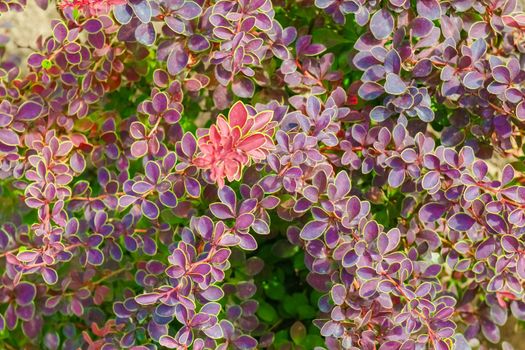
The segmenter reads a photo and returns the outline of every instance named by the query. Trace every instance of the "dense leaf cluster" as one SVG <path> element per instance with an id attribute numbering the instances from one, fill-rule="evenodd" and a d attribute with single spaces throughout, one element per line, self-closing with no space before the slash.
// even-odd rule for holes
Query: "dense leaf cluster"
<path id="1" fill-rule="evenodd" d="M 500 327 L 525 320 L 525 16 L 516 0 L 211 0 L 60 0 L 56 3 L 36 0 L 41 7 L 56 6 L 61 17 L 51 21 L 52 36 L 37 39 L 36 48 L 22 64 L 7 58 L 0 59 L 0 180 L 2 195 L 0 238 L 0 349 L 33 349 L 284 349 L 447 350 L 513 348 L 500 333 Z M 23 10 L 26 0 L 0 0 L 0 12 Z"/>

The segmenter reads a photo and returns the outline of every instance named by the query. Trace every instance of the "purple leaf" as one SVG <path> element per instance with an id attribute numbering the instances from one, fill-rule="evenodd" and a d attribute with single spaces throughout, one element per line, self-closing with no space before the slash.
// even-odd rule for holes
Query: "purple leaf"
<path id="1" fill-rule="evenodd" d="M 417 11 L 419 15 L 426 18 L 430 20 L 434 20 L 440 18 L 441 16 L 441 8 L 438 0 L 418 0 L 416 3 Z"/>
<path id="2" fill-rule="evenodd" d="M 70 161 L 71 169 L 78 173 L 82 173 L 86 167 L 86 163 L 84 158 L 81 153 L 75 152 L 71 157 Z"/>
<path id="3" fill-rule="evenodd" d="M 27 305 L 31 303 L 34 299 L 36 295 L 36 288 L 33 284 L 26 282 L 22 282 L 16 286 L 14 290 L 15 295 L 16 297 L 16 301 L 18 305 Z"/>
<path id="4" fill-rule="evenodd" d="M 142 212 L 145 216 L 151 220 L 154 220 L 158 218 L 159 214 L 159 209 L 156 204 L 151 201 L 145 199 L 144 201 L 143 199 L 141 206 Z"/>
<path id="5" fill-rule="evenodd" d="M 168 16 L 164 19 L 169 28 L 176 33 L 180 33 L 180 34 L 184 33 L 185 29 L 185 25 L 183 21 L 176 17 L 172 16 Z"/>
<path id="6" fill-rule="evenodd" d="M 135 301 L 140 304 L 143 305 L 149 305 L 154 304 L 161 298 L 162 294 L 156 293 L 144 293 L 146 294 L 142 294 L 135 297 Z"/>
<path id="7" fill-rule="evenodd" d="M 161 176 L 161 169 L 158 163 L 153 161 L 150 161 L 146 164 L 145 169 L 145 174 L 147 178 L 151 183 L 156 184 L 158 183 Z"/>
<path id="8" fill-rule="evenodd" d="M 372 82 L 366 82 L 359 88 L 358 92 L 359 96 L 365 100 L 372 100 L 380 96 L 384 93 L 384 88 L 380 85 L 376 83 Z"/>
<path id="9" fill-rule="evenodd" d="M 501 243 L 504 250 L 508 252 L 513 253 L 519 250 L 520 246 L 520 244 L 517 238 L 511 235 L 504 235 L 501 239 Z"/>
<path id="10" fill-rule="evenodd" d="M 388 184 L 393 187 L 396 188 L 400 186 L 404 183 L 405 179 L 405 170 L 403 169 L 394 169 L 392 170 L 391 170 L 388 176 Z"/>
<path id="11" fill-rule="evenodd" d="M 253 82 L 250 78 L 244 77 L 240 76 L 242 77 L 235 77 L 232 86 L 232 90 L 235 95 L 240 97 L 243 98 L 249 98 L 253 96 L 255 90 L 255 86 Z"/>
<path id="12" fill-rule="evenodd" d="M 158 92 L 160 93 L 155 94 L 152 100 L 152 105 L 154 109 L 157 113 L 160 113 L 166 111 L 168 107 L 168 98 L 166 94 L 162 92 Z"/>
<path id="13" fill-rule="evenodd" d="M 96 249 L 89 249 L 86 254 L 87 254 L 87 259 L 90 265 L 98 266 L 102 264 L 104 260 L 104 256 L 100 250 Z"/>
<path id="14" fill-rule="evenodd" d="M 138 197 L 127 195 L 123 195 L 123 196 L 119 198 L 119 206 L 123 207 L 124 208 L 134 203 L 138 200 Z"/>
<path id="15" fill-rule="evenodd" d="M 451 229 L 459 231 L 466 231 L 470 229 L 474 224 L 476 221 L 470 216 L 464 213 L 457 213 L 448 219 L 448 225 Z"/>
<path id="16" fill-rule="evenodd" d="M 373 108 L 373 109 L 370 113 L 370 115 L 371 119 L 377 122 L 382 122 L 389 118 L 389 117 L 394 113 L 389 110 L 383 106 L 377 106 Z"/>
<path id="17" fill-rule="evenodd" d="M 475 255 L 476 259 L 480 260 L 485 259 L 492 255 L 494 253 L 495 247 L 495 242 L 492 236 L 484 241 L 477 247 Z"/>
<path id="18" fill-rule="evenodd" d="M 472 169 L 474 174 L 478 180 L 483 180 L 487 174 L 488 172 L 488 165 L 482 160 L 478 160 L 473 164 Z"/>
<path id="19" fill-rule="evenodd" d="M 519 103 L 516 108 L 516 115 L 519 120 L 525 120 L 525 101 L 523 101 Z"/>
<path id="20" fill-rule="evenodd" d="M 257 342 L 253 337 L 246 335 L 241 335 L 241 336 L 234 340 L 233 342 L 238 349 L 246 349 L 244 350 L 255 349 L 257 346 Z"/>
<path id="21" fill-rule="evenodd" d="M 60 43 L 64 42 L 68 35 L 68 29 L 66 25 L 62 22 L 58 22 L 54 27 L 53 30 L 53 34 L 56 40 Z"/>
<path id="22" fill-rule="evenodd" d="M 507 233 L 508 229 L 507 224 L 505 221 L 501 216 L 496 214 L 488 213 L 486 216 L 486 221 L 489 226 L 497 233 L 498 233 L 502 234 Z"/>
<path id="23" fill-rule="evenodd" d="M 301 231 L 300 236 L 302 238 L 306 240 L 311 240 L 315 239 L 319 237 L 325 232 L 327 227 L 328 227 L 328 223 L 327 222 L 319 221 L 314 221 L 316 220 L 308 222 Z"/>
<path id="24" fill-rule="evenodd" d="M 484 85 L 483 84 L 485 78 L 484 75 L 476 71 L 471 71 L 473 72 L 468 72 L 463 79 L 463 82 L 464 86 L 470 89 L 475 90 L 480 88 Z"/>
<path id="25" fill-rule="evenodd" d="M 422 186 L 425 190 L 429 190 L 432 189 L 439 184 L 440 176 L 439 172 L 435 171 L 431 171 L 426 174 L 425 175 L 422 180 Z"/>
<path id="26" fill-rule="evenodd" d="M 347 268 L 350 267 L 355 266 L 358 260 L 359 260 L 359 257 L 353 248 L 344 255 L 342 261 L 342 265 Z"/>
<path id="27" fill-rule="evenodd" d="M 394 95 L 399 95 L 405 92 L 407 88 L 407 86 L 405 82 L 396 74 L 392 73 L 388 73 L 386 77 L 384 88 L 387 93 Z"/>
<path id="28" fill-rule="evenodd" d="M 54 269 L 46 267 L 42 269 L 41 274 L 44 280 L 47 284 L 51 285 L 55 284 L 58 280 L 58 276 L 57 272 Z"/>
<path id="29" fill-rule="evenodd" d="M 428 59 L 423 59 L 419 61 L 418 61 L 414 67 L 412 71 L 414 77 L 424 77 L 428 76 L 431 72 L 433 67 L 431 61 Z"/>
<path id="30" fill-rule="evenodd" d="M 500 332 L 498 327 L 495 323 L 491 321 L 486 319 L 482 319 L 481 322 L 481 329 L 483 334 L 486 338 L 486 339 L 495 344 L 499 342 L 500 340 Z"/>
<path id="31" fill-rule="evenodd" d="M 200 35 L 197 34 L 190 37 L 188 41 L 188 48 L 193 51 L 195 52 L 199 52 L 204 51 L 210 48 L 210 43 L 204 36 Z"/>
<path id="32" fill-rule="evenodd" d="M 419 214 L 419 218 L 424 222 L 429 223 L 434 222 L 443 216 L 443 215 L 447 209 L 447 206 L 437 203 L 428 203 L 424 205 L 420 208 Z"/>
<path id="33" fill-rule="evenodd" d="M 393 17 L 389 11 L 385 9 L 381 9 L 374 14 L 371 19 L 370 24 L 370 29 L 375 38 L 380 40 L 388 38 L 392 32 L 394 25 L 394 21 Z"/>
<path id="34" fill-rule="evenodd" d="M 20 144 L 20 140 L 18 134 L 13 131 L 14 130 L 6 129 L 0 129 L 0 143 L 3 143 L 4 145 L 13 146 L 17 146 Z"/>
<path id="35" fill-rule="evenodd" d="M 25 101 L 19 108 L 17 114 L 17 118 L 18 120 L 22 120 L 29 121 L 34 120 L 39 117 L 43 110 L 43 106 L 38 103 L 33 101 Z"/>
<path id="36" fill-rule="evenodd" d="M 253 224 L 254 220 L 255 219 L 253 214 L 249 213 L 246 213 L 241 215 L 236 219 L 235 228 L 239 230 L 247 230 Z"/>
<path id="37" fill-rule="evenodd" d="M 133 11 L 129 5 L 125 4 L 123 5 L 116 5 L 113 10 L 113 13 L 118 22 L 122 24 L 126 24 L 129 23 L 132 17 Z"/>
<path id="38" fill-rule="evenodd" d="M 180 9 L 177 10 L 177 15 L 187 20 L 191 20 L 200 16 L 202 12 L 202 8 L 195 2 L 191 1 L 185 1 L 183 5 Z"/>
<path id="39" fill-rule="evenodd" d="M 136 181 L 132 186 L 132 191 L 139 195 L 145 194 L 149 192 L 154 189 L 154 185 L 151 184 L 151 183 L 144 181 Z"/>
<path id="40" fill-rule="evenodd" d="M 89 19 L 83 23 L 83 27 L 86 31 L 87 32 L 92 34 L 95 33 L 99 32 L 103 27 L 102 23 L 99 19 L 95 18 L 91 18 Z"/>
<path id="41" fill-rule="evenodd" d="M 210 209 L 212 213 L 216 218 L 224 220 L 225 219 L 229 219 L 234 217 L 234 214 L 228 206 L 224 204 L 220 203 L 213 203 L 210 205 Z"/>
<path id="42" fill-rule="evenodd" d="M 423 17 L 418 17 L 411 21 L 412 33 L 417 37 L 424 37 L 428 35 L 432 30 L 434 27 L 434 25 L 431 20 L 428 19 Z"/>
<path id="43" fill-rule="evenodd" d="M 396 50 L 392 49 L 387 54 L 385 58 L 384 67 L 386 72 L 388 73 L 392 73 L 399 74 L 401 67 L 401 59 L 398 52 Z"/>
<path id="44" fill-rule="evenodd" d="M 174 193 L 170 191 L 165 191 L 167 192 L 164 192 L 159 195 L 159 199 L 163 205 L 164 205 L 167 207 L 172 208 L 176 207 L 177 203 L 177 198 Z"/>
<path id="45" fill-rule="evenodd" d="M 188 62 L 189 58 L 188 54 L 185 51 L 182 45 L 175 45 L 167 59 L 167 68 L 170 75 L 176 75 L 182 71 L 186 66 Z"/>
<path id="46" fill-rule="evenodd" d="M 140 158 L 147 154 L 148 150 L 148 146 L 147 141 L 141 140 L 140 141 L 136 141 L 132 144 L 131 148 L 131 152 L 132 156 L 136 158 Z"/>
<path id="47" fill-rule="evenodd" d="M 133 10 L 133 11 L 140 21 L 144 23 L 149 23 L 151 19 L 152 14 L 152 10 L 150 4 L 148 0 L 130 0 L 129 4 Z"/>
<path id="48" fill-rule="evenodd" d="M 135 32 L 135 36 L 137 41 L 142 44 L 148 46 L 152 45 L 155 41 L 156 36 L 155 29 L 152 23 L 141 23 L 136 27 Z"/>
<path id="49" fill-rule="evenodd" d="M 42 63 L 46 58 L 42 54 L 38 53 L 31 53 L 29 56 L 27 61 L 30 66 L 36 68 L 37 68 L 41 67 Z"/>

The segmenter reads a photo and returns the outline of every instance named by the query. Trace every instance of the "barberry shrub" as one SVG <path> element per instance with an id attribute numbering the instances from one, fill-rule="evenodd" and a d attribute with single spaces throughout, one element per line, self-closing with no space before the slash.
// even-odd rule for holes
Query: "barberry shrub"
<path id="1" fill-rule="evenodd" d="M 40 7 L 55 6 L 59 15 L 48 23 L 53 35 L 39 38 L 26 59 L 6 54 L 0 62 L 0 349 L 132 349 L 325 349 L 376 350 L 518 349 L 524 345 L 508 334 L 524 335 L 525 303 L 525 16 L 515 0 L 61 0 L 35 0 Z M 0 12 L 23 11 L 27 0 L 0 0 Z"/>

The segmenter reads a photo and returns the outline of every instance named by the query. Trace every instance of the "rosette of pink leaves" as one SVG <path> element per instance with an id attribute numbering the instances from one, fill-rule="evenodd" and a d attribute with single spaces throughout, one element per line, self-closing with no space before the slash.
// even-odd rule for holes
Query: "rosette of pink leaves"
<path id="1" fill-rule="evenodd" d="M 269 151 L 275 147 L 272 139 L 276 123 L 272 121 L 273 111 L 263 111 L 251 116 L 246 106 L 242 102 L 238 102 L 231 108 L 227 119 L 222 114 L 217 118 L 217 122 L 210 129 L 202 131 L 198 141 L 199 153 L 194 160 L 194 164 L 201 169 L 209 170 L 211 181 L 216 182 L 222 188 L 225 183 L 225 179 L 232 181 L 241 179 L 243 169 L 254 161 L 261 161 L 265 159 Z"/>
<path id="2" fill-rule="evenodd" d="M 128 1 L 124 0 L 61 0 L 58 5 L 60 9 L 64 10 L 68 9 L 69 10 L 75 9 L 80 10 L 92 15 L 99 14 L 105 14 L 109 12 L 112 6 L 125 4 Z"/>

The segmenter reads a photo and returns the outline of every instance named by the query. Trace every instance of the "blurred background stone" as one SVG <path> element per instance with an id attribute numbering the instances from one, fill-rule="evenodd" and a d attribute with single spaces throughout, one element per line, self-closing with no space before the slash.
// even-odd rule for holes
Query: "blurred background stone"
<path id="1" fill-rule="evenodd" d="M 47 9 L 43 10 L 37 6 L 34 0 L 28 0 L 27 6 L 23 12 L 11 12 L 0 14 L 0 36 L 6 36 L 10 39 L 5 45 L 6 57 L 16 57 L 17 61 L 19 60 L 23 61 L 36 47 L 35 42 L 40 35 L 45 37 L 51 34 L 52 30 L 51 25 L 51 19 L 60 17 L 55 7 L 56 1 L 51 2 Z M 4 46 L 4 43 L 0 42 L 0 45 Z"/>

